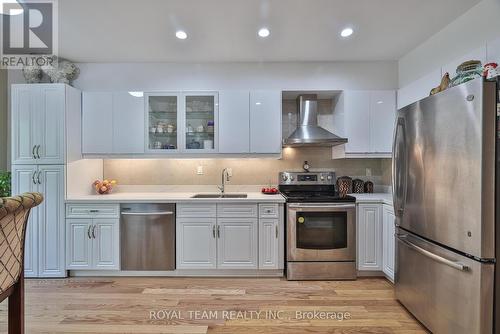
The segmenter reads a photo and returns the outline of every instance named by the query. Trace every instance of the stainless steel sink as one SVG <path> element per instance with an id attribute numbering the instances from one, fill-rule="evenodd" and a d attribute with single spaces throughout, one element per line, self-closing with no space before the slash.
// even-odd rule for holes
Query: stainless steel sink
<path id="1" fill-rule="evenodd" d="M 192 198 L 247 198 L 248 195 L 246 194 L 197 194 L 191 197 Z"/>

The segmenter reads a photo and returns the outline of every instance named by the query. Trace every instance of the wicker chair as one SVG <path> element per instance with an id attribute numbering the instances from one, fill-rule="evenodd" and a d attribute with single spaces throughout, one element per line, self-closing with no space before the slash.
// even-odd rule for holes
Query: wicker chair
<path id="1" fill-rule="evenodd" d="M 25 233 L 29 215 L 30 209 L 40 204 L 43 200 L 43 196 L 39 193 L 25 193 L 18 196 L 4 198 L 0 198 L 0 302 L 9 296 L 8 307 L 8 333 L 24 333 L 24 277 L 23 270 Z"/>

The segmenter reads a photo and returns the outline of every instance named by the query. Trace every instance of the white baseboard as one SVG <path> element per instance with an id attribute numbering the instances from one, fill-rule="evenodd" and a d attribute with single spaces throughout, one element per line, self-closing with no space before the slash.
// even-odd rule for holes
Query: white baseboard
<path id="1" fill-rule="evenodd" d="M 284 277 L 284 271 L 280 269 L 276 270 L 255 270 L 233 269 L 227 269 L 223 270 L 217 269 L 212 270 L 208 269 L 178 269 L 180 270 L 168 271 L 133 271 L 95 270 L 75 270 L 69 271 L 69 276 L 72 277 L 113 277 L 111 276 L 122 277 L 130 276 L 137 277 L 143 276 L 168 277 Z"/>

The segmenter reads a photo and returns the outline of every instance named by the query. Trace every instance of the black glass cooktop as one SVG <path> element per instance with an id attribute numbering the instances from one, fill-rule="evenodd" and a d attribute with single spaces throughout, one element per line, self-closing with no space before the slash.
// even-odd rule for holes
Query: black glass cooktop
<path id="1" fill-rule="evenodd" d="M 355 202 L 355 197 L 348 195 L 344 197 L 339 196 L 338 192 L 315 192 L 293 191 L 280 191 L 286 197 L 288 202 L 335 202 Z"/>

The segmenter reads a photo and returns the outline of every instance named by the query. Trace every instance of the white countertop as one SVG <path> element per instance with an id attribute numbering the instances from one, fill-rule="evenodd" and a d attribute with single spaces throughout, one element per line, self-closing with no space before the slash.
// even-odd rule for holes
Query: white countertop
<path id="1" fill-rule="evenodd" d="M 285 203 L 284 197 L 281 194 L 271 195 L 262 194 L 260 191 L 256 191 L 256 187 L 228 187 L 226 194 L 247 194 L 247 198 L 192 198 L 195 194 L 216 193 L 220 192 L 216 188 L 204 186 L 192 187 L 194 186 L 184 187 L 177 186 L 173 187 L 145 186 L 118 186 L 115 192 L 106 195 L 92 194 L 76 194 L 68 195 L 66 202 L 122 203 L 161 202 L 177 203 L 184 202 L 240 203 L 249 202 L 258 202 Z"/>
<path id="2" fill-rule="evenodd" d="M 392 193 L 352 193 L 354 194 L 349 194 L 356 198 L 356 203 L 380 203 L 384 204 L 393 205 Z"/>

